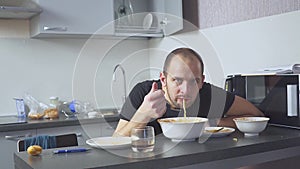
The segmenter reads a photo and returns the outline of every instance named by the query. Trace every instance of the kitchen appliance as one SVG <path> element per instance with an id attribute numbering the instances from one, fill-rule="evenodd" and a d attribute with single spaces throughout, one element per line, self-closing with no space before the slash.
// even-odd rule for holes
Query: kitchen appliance
<path id="1" fill-rule="evenodd" d="M 273 74 L 249 74 L 229 75 L 226 80 L 225 86 L 225 90 L 232 92 L 237 95 L 242 97 L 249 101 L 259 108 L 267 117 L 271 117 L 269 123 L 273 125 L 284 126 L 300 129 L 300 112 L 299 107 L 300 101 L 299 97 L 300 85 L 300 74 L 277 74 L 271 73 Z"/>

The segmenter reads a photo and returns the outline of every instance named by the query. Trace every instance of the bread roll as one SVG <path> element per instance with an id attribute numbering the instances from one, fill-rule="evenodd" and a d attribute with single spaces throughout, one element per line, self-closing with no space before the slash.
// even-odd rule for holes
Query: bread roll
<path id="1" fill-rule="evenodd" d="M 46 109 L 44 112 L 45 115 L 44 118 L 52 119 L 59 118 L 59 114 L 57 108 L 48 108 L 50 109 Z"/>
<path id="2" fill-rule="evenodd" d="M 44 117 L 44 113 L 34 113 L 30 112 L 28 115 L 29 118 L 35 120 L 36 120 L 40 119 Z"/>
<path id="3" fill-rule="evenodd" d="M 33 146 L 29 146 L 27 149 L 27 153 L 31 155 L 35 155 L 33 156 L 41 154 L 42 150 L 42 147 L 38 145 L 31 145 Z"/>

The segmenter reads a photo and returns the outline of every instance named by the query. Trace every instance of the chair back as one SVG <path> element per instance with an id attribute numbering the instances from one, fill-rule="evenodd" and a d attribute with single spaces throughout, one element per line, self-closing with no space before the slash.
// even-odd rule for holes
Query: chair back
<path id="1" fill-rule="evenodd" d="M 56 140 L 56 148 L 65 147 L 74 146 L 78 146 L 78 144 L 77 135 L 74 133 L 70 134 L 59 135 L 55 136 Z M 22 140 L 18 140 L 17 144 L 18 152 L 25 151 L 24 143 L 24 139 Z"/>

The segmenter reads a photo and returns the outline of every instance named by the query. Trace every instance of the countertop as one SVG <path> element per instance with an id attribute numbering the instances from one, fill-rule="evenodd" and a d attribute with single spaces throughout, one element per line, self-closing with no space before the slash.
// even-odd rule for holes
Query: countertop
<path id="1" fill-rule="evenodd" d="M 93 148 L 87 152 L 62 154 L 53 154 L 51 150 L 44 150 L 40 156 L 30 156 L 25 152 L 14 153 L 14 159 L 16 168 L 36 168 L 40 169 L 53 168 L 61 169 L 70 168 L 155 168 L 182 168 L 193 167 L 197 168 L 201 167 L 213 169 L 214 168 L 235 168 L 257 164 L 265 162 L 277 160 L 300 155 L 300 130 L 272 126 L 268 126 L 266 130 L 262 132 L 259 136 L 249 137 L 245 137 L 241 132 L 237 131 L 226 137 L 214 138 L 201 137 L 198 141 L 177 143 L 173 142 L 161 135 L 157 136 L 154 151 L 150 153 L 134 153 L 130 147 L 115 150 L 109 149 L 101 149 Z M 89 147 L 87 144 L 83 146 Z"/>
<path id="2" fill-rule="evenodd" d="M 59 118 L 55 119 L 47 119 L 33 120 L 29 119 L 25 120 L 27 121 L 26 123 L 14 124 L 8 124 L 0 125 L 0 132 L 13 131 L 27 130 L 29 129 L 44 128 L 59 127 L 76 125 L 92 123 L 110 122 L 114 122 L 119 120 L 119 118 L 118 113 L 111 111 L 107 113 L 102 113 L 105 115 L 91 118 L 87 116 L 83 115 L 79 115 L 75 117 L 69 118 L 68 118 L 62 114 L 59 115 Z"/>

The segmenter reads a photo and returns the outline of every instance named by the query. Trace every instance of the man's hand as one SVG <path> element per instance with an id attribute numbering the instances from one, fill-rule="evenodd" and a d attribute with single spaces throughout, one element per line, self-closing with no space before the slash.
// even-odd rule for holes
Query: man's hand
<path id="1" fill-rule="evenodd" d="M 130 136 L 131 130 L 132 128 L 137 127 L 142 127 L 146 126 L 149 121 L 153 118 L 154 119 L 161 117 L 166 111 L 166 101 L 165 99 L 163 90 L 158 89 L 158 85 L 154 82 L 150 91 L 144 98 L 143 102 L 130 121 L 128 121 L 121 119 L 113 135 L 114 136 Z"/>
<path id="2" fill-rule="evenodd" d="M 147 123 L 153 118 L 155 119 L 160 117 L 165 113 L 166 109 L 166 99 L 165 99 L 163 90 L 159 89 L 158 88 L 158 84 L 155 82 L 154 82 L 150 91 L 144 98 L 144 100 L 142 104 L 139 108 L 136 113 L 132 119 L 132 121 L 142 123 Z"/>

